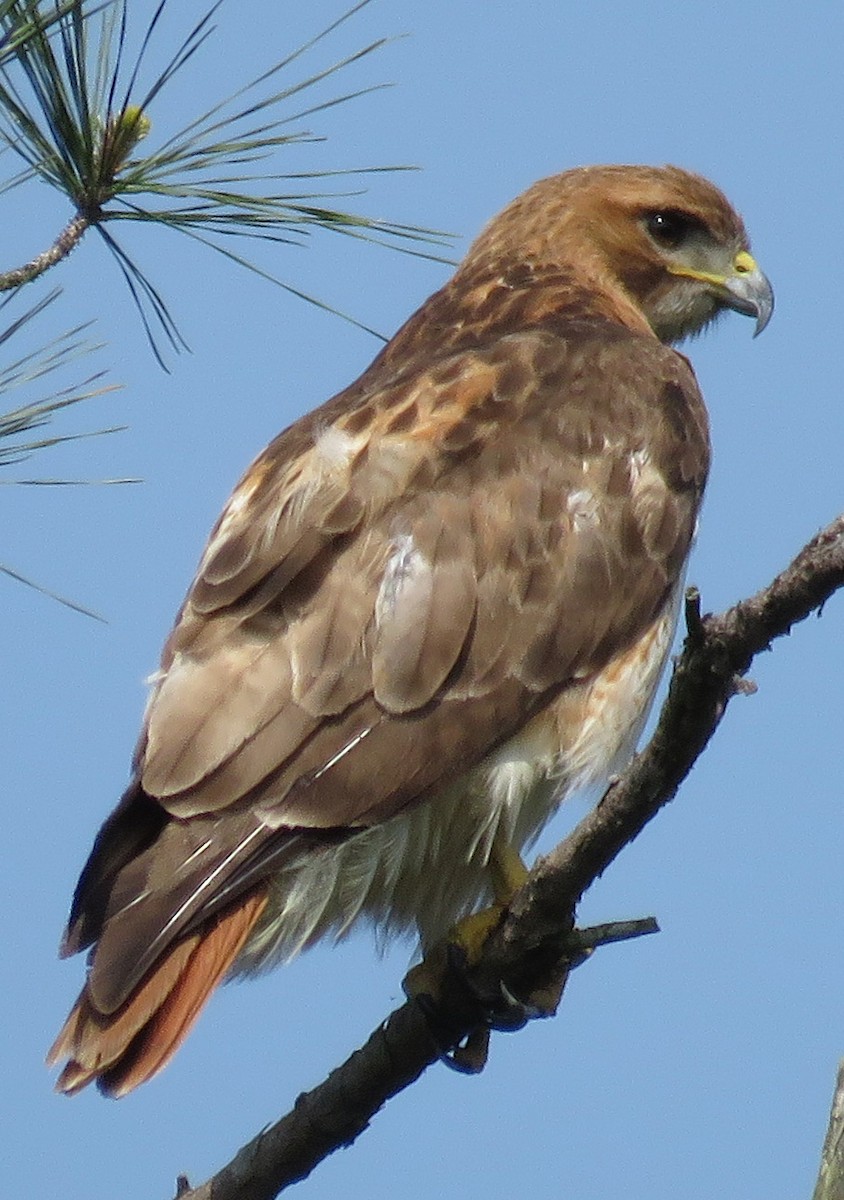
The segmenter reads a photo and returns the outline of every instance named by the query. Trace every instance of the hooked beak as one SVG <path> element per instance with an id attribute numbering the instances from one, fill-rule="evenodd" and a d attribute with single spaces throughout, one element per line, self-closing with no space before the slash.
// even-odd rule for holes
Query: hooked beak
<path id="1" fill-rule="evenodd" d="M 724 304 L 736 311 L 756 318 L 754 337 L 759 335 L 769 323 L 774 307 L 774 294 L 770 282 L 747 251 L 741 251 L 736 256 L 733 263 L 733 271 L 721 281 L 719 290 Z"/>
<path id="2" fill-rule="evenodd" d="M 774 294 L 770 283 L 749 252 L 743 249 L 736 254 L 728 272 L 724 274 L 698 269 L 682 264 L 669 266 L 668 271 L 672 274 L 696 280 L 709 285 L 721 304 L 745 315 L 756 317 L 754 337 L 759 335 L 770 321 L 774 307 Z"/>

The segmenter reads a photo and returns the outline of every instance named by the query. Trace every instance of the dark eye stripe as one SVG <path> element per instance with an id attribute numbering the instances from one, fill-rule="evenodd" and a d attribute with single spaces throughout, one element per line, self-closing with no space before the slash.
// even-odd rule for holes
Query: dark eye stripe
<path id="1" fill-rule="evenodd" d="M 676 249 L 686 240 L 691 233 L 700 229 L 700 222 L 695 218 L 685 213 L 673 210 L 659 210 L 645 214 L 644 220 L 645 227 L 650 236 L 659 244 L 667 248 Z"/>

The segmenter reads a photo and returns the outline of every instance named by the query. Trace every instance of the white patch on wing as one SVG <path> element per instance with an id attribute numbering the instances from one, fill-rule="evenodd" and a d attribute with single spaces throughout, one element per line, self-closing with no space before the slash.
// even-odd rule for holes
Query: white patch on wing
<path id="1" fill-rule="evenodd" d="M 599 503 L 593 492 L 587 488 L 580 488 L 570 493 L 566 502 L 566 506 L 574 532 L 579 532 L 589 526 L 597 523 L 599 516 Z"/>
<path id="2" fill-rule="evenodd" d="M 335 426 L 327 426 L 316 435 L 314 445 L 314 453 L 318 463 L 323 469 L 332 470 L 347 468 L 360 448 L 361 439 L 353 437 Z"/>
<path id="3" fill-rule="evenodd" d="M 274 512 L 268 515 L 263 533 L 264 543 L 269 546 L 275 536 L 279 523 L 283 520 L 292 525 L 308 520 L 307 507 L 325 486 L 346 490 L 350 485 L 351 471 L 360 450 L 367 441 L 366 433 L 353 437 L 335 426 L 328 425 L 315 432 L 313 446 L 292 464 L 285 484 L 277 490 L 279 502 Z"/>
<path id="4" fill-rule="evenodd" d="M 660 499 L 666 494 L 666 483 L 663 474 L 652 462 L 649 453 L 644 450 L 634 451 L 629 457 L 628 469 L 634 505 L 638 509 L 643 505 L 650 505 L 655 498 Z"/>
<path id="5" fill-rule="evenodd" d="M 430 564 L 416 548 L 412 535 L 406 534 L 395 538 L 393 543 L 395 548 L 385 567 L 375 604 L 375 616 L 376 626 L 381 626 L 393 616 L 403 593 L 431 572 Z"/>

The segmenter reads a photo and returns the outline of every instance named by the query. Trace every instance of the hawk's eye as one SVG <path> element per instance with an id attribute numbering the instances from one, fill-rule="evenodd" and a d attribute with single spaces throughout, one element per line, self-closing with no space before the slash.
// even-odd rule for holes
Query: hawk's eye
<path id="1" fill-rule="evenodd" d="M 647 214 L 645 218 L 645 227 L 652 238 L 660 245 L 668 249 L 676 249 L 683 243 L 694 228 L 696 223 L 694 219 L 683 213 L 671 210 L 662 210 Z"/>

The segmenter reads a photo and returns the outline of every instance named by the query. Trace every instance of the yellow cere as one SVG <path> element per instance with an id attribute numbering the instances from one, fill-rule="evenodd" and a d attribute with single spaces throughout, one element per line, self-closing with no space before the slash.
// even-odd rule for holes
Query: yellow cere
<path id="1" fill-rule="evenodd" d="M 754 258 L 748 251 L 742 250 L 735 257 L 733 264 L 735 272 L 739 274 L 751 273 L 758 270 L 758 266 Z"/>

